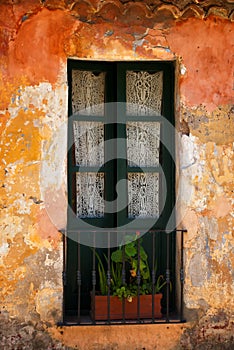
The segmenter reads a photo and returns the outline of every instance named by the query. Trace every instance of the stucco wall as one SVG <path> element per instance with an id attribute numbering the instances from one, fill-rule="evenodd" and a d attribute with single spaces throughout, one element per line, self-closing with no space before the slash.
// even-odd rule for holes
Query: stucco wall
<path id="1" fill-rule="evenodd" d="M 186 338 L 191 340 L 191 345 L 181 340 L 181 346 L 194 348 L 206 339 L 230 339 L 230 330 L 233 325 L 230 315 L 234 314 L 233 295 L 234 290 L 233 277 L 234 216 L 233 207 L 233 148 L 234 136 L 233 95 L 233 62 L 231 54 L 233 47 L 232 1 L 224 1 L 222 7 L 212 6 L 212 2 L 183 1 L 176 7 L 176 0 L 167 5 L 160 2 L 98 1 L 83 2 L 26 0 L 14 2 L 6 1 L 0 3 L 0 76 L 0 129 L 1 133 L 0 150 L 0 218 L 1 316 L 4 323 L 13 320 L 51 328 L 61 319 L 62 307 L 62 235 L 58 230 L 66 226 L 66 149 L 67 87 L 66 67 L 68 57 L 97 60 L 173 60 L 177 62 L 176 82 L 177 172 L 177 188 L 178 224 L 188 230 L 185 239 L 185 307 L 188 319 L 199 316 Z M 207 325 L 219 324 L 220 318 L 228 321 L 218 330 Z M 207 334 L 201 332 L 202 327 L 209 330 Z M 209 322 L 216 314 L 217 322 Z M 197 332 L 201 338 L 193 336 Z"/>

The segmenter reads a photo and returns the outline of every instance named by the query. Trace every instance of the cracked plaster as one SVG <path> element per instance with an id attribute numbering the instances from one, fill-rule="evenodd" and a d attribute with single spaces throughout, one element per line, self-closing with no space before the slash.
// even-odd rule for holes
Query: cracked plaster
<path id="1" fill-rule="evenodd" d="M 178 1 L 171 1 L 166 5 L 159 1 L 143 3 L 126 1 L 80 2 L 45 1 L 43 5 L 37 1 L 19 1 L 13 5 L 6 1 L 0 5 L 1 71 L 0 129 L 1 135 L 0 149 L 1 161 L 0 175 L 1 239 L 0 259 L 2 292 L 1 297 L 2 307 L 6 308 L 12 317 L 21 317 L 26 321 L 54 323 L 61 318 L 62 306 L 62 243 L 62 236 L 57 229 L 66 226 L 66 156 L 65 152 L 66 138 L 67 98 L 66 61 L 68 57 L 85 59 L 112 60 L 174 60 L 176 64 L 176 91 L 177 95 L 176 126 L 180 131 L 180 122 L 186 124 L 185 133 L 178 134 L 178 153 L 180 212 L 179 223 L 189 230 L 185 240 L 185 305 L 188 309 L 205 310 L 210 309 L 227 311 L 233 309 L 233 248 L 234 243 L 233 184 L 233 134 L 232 83 L 231 74 L 233 65 L 230 55 L 232 22 L 232 1 L 208 1 L 184 1 L 178 5 Z"/>

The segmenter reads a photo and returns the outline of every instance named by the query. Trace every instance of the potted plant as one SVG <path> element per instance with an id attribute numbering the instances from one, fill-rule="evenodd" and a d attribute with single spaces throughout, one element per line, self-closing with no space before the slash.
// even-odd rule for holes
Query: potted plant
<path id="1" fill-rule="evenodd" d="M 100 291 L 99 295 L 92 296 L 92 306 L 91 310 L 93 319 L 98 320 L 105 320 L 109 318 L 115 320 L 121 319 L 154 318 L 161 318 L 161 301 L 162 297 L 161 290 L 166 283 L 162 275 L 158 277 L 154 276 L 154 284 L 152 281 L 152 276 L 148 261 L 148 256 L 142 244 L 142 239 L 137 232 L 134 236 L 130 235 L 126 235 L 124 243 L 111 253 L 110 270 L 109 281 L 106 267 L 108 264 L 108 260 L 105 254 L 102 256 L 96 252 Z M 156 266 L 154 266 L 154 271 L 156 271 Z"/>

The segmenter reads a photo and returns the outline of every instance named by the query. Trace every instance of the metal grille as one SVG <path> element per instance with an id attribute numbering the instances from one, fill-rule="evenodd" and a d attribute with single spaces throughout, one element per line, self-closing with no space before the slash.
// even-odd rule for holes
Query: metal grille
<path id="1" fill-rule="evenodd" d="M 133 242 L 136 249 L 136 261 L 134 267 L 135 271 L 133 275 L 129 277 L 129 263 L 126 258 L 129 253 L 129 248 L 128 243 L 121 246 L 122 252 L 120 263 L 121 268 L 120 272 L 121 285 L 126 286 L 133 277 L 136 288 L 134 297 L 129 300 L 128 296 L 118 299 L 118 313 L 114 310 L 112 284 L 114 277 L 112 264 L 115 248 L 107 248 L 104 252 L 105 257 L 102 261 L 104 268 L 105 284 L 104 299 L 104 304 L 101 314 L 99 309 L 100 285 L 100 261 L 98 257 L 102 251 L 98 248 L 91 248 L 91 267 L 89 275 L 82 275 L 82 270 L 81 253 L 82 245 L 77 242 L 77 253 L 76 280 L 76 308 L 72 315 L 67 312 L 65 303 L 64 305 L 64 318 L 62 323 L 68 325 L 95 325 L 118 324 L 175 323 L 185 322 L 183 314 L 183 295 L 184 273 L 183 248 L 184 230 L 177 229 L 173 231 L 157 230 L 151 230 Z M 95 241 L 100 232 L 88 232 L 80 231 L 78 232 L 70 232 L 64 235 L 64 270 L 63 274 L 64 290 L 64 300 L 66 300 L 66 294 L 68 290 L 66 275 L 67 261 L 66 249 L 68 242 L 68 237 L 71 233 L 79 242 L 83 235 L 89 235 L 92 240 L 92 245 L 95 246 Z M 142 262 L 145 258 L 143 246 L 146 241 L 148 249 L 147 252 L 148 266 L 150 273 L 148 293 L 142 293 Z M 86 314 L 83 314 L 81 306 L 82 288 L 83 282 L 88 279 L 91 279 L 90 298 L 90 308 Z M 130 232 L 124 232 L 102 231 L 106 238 L 110 241 L 113 239 L 113 235 L 129 236 Z M 158 309 L 157 302 L 157 292 L 161 293 L 162 297 L 160 309 Z M 144 300 L 147 295 L 148 310 L 144 313 Z M 156 290 L 158 281 L 163 285 L 160 291 Z M 129 303 L 132 303 L 133 311 L 129 311 Z M 175 244 L 177 244 L 177 257 L 175 257 Z M 141 232 L 137 230 L 134 234 L 141 236 Z"/>

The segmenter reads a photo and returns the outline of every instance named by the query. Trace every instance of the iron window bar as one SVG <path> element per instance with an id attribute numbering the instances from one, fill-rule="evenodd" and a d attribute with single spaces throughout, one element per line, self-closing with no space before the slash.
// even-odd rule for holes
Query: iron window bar
<path id="1" fill-rule="evenodd" d="M 136 324 L 181 323 L 185 322 L 183 313 L 184 279 L 184 234 L 188 231 L 185 229 L 165 230 L 155 229 L 149 230 L 146 234 L 151 234 L 152 250 L 152 265 L 151 272 L 152 294 L 152 316 L 145 318 L 141 316 L 140 283 L 141 282 L 140 269 L 140 240 L 138 240 L 137 247 L 137 271 L 136 275 L 137 287 L 137 314 L 135 319 L 128 319 L 126 316 L 126 298 L 122 298 L 122 316 L 119 320 L 112 319 L 110 306 L 111 288 L 111 259 L 110 236 L 113 232 L 118 234 L 118 231 L 111 230 L 105 231 L 103 228 L 103 232 L 107 233 L 108 240 L 106 280 L 107 280 L 107 317 L 103 320 L 96 320 L 95 309 L 95 297 L 97 290 L 97 273 L 96 248 L 92 249 L 92 269 L 91 273 L 92 285 L 91 293 L 93 301 L 92 312 L 92 316 L 81 316 L 81 294 L 82 280 L 86 277 L 81 274 L 81 267 L 80 252 L 81 244 L 77 243 L 77 274 L 76 278 L 77 282 L 77 312 L 75 316 L 69 317 L 66 313 L 65 299 L 67 283 L 67 240 L 69 236 L 68 232 L 63 232 L 64 236 L 64 251 L 63 255 L 64 261 L 64 269 L 62 275 L 64 289 L 63 306 L 63 320 L 58 325 L 103 325 Z M 154 298 L 156 278 L 155 261 L 155 257 L 156 251 L 155 247 L 157 234 L 162 234 L 166 241 L 166 262 L 164 272 L 166 282 L 164 291 L 166 298 L 165 307 L 162 318 L 155 318 L 155 302 Z M 180 294 L 176 296 L 180 304 L 175 306 L 174 312 L 170 311 L 172 277 L 172 260 L 175 259 L 176 253 L 172 257 L 172 242 L 173 234 L 176 242 L 176 248 L 179 253 L 179 259 L 176 260 L 177 266 L 174 273 L 174 284 L 176 279 L 180 284 L 178 289 Z M 122 265 L 122 284 L 125 285 L 126 281 L 126 275 L 125 246 L 123 246 Z M 82 230 L 76 232 L 72 231 L 73 237 L 77 236 L 78 243 L 80 240 L 80 235 L 86 232 Z M 89 232 L 93 238 L 92 244 L 95 247 L 96 231 Z M 129 231 L 125 231 L 120 234 L 128 234 L 133 233 L 133 230 Z M 173 284 L 173 288 L 177 288 Z M 175 278 L 179 275 L 179 278 Z"/>

